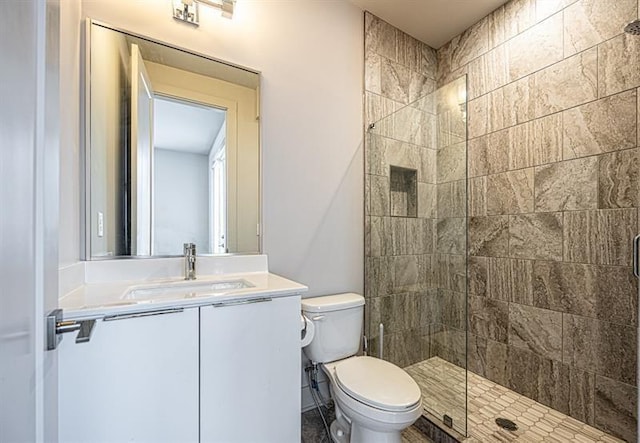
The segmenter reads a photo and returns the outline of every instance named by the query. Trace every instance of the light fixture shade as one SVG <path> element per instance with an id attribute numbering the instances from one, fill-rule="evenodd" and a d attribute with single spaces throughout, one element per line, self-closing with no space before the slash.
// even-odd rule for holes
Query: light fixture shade
<path id="1" fill-rule="evenodd" d="M 222 0 L 222 4 L 221 8 L 223 17 L 231 19 L 233 17 L 235 2 L 235 0 Z"/>
<path id="2" fill-rule="evenodd" d="M 194 0 L 200 3 L 205 4 L 205 5 L 220 9 L 223 17 L 231 19 L 233 16 L 235 4 L 235 0 Z"/>

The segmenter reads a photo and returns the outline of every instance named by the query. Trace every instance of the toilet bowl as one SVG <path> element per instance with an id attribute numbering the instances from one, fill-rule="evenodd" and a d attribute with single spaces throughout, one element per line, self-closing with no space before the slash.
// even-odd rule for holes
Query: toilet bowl
<path id="1" fill-rule="evenodd" d="M 363 296 L 349 293 L 302 300 L 304 315 L 314 323 L 315 333 L 313 339 L 303 350 L 313 363 L 320 364 L 330 383 L 330 391 L 336 407 L 336 419 L 331 425 L 331 433 L 335 443 L 401 443 L 401 432 L 415 422 L 422 414 L 421 395 L 418 385 L 403 369 L 383 360 L 366 356 L 355 356 L 359 348 L 364 300 Z"/>
<path id="2" fill-rule="evenodd" d="M 420 390 L 414 380 L 404 371 L 391 363 L 376 358 L 364 357 L 351 357 L 340 361 L 321 365 L 330 380 L 331 392 L 336 406 L 351 425 L 341 431 L 350 436 L 342 441 L 355 443 L 368 442 L 378 442 L 393 443 L 401 441 L 401 432 L 415 422 L 422 413 Z M 336 441 L 341 440 L 333 436 Z"/>

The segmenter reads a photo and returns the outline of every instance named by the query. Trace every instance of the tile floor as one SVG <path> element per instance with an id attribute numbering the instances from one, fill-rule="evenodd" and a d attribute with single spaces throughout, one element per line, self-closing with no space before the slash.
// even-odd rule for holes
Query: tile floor
<path id="1" fill-rule="evenodd" d="M 578 442 L 583 443 L 617 443 L 622 441 L 488 380 L 437 357 L 404 368 L 421 386 L 425 411 L 439 418 L 445 413 L 453 418 L 454 430 L 463 433 L 465 424 L 465 377 L 468 377 L 468 415 L 469 437 L 463 439 L 464 443 L 520 442 L 533 443 L 543 442 L 566 443 Z M 302 414 L 302 443 L 328 443 L 320 416 L 315 409 Z M 420 430 L 418 423 L 403 432 L 403 443 L 429 443 L 432 441 Z M 518 426 L 517 431 L 507 431 L 496 425 L 495 420 L 498 416 L 513 420 Z M 329 424 L 334 418 L 333 409 L 328 409 L 325 415 Z"/>
<path id="2" fill-rule="evenodd" d="M 306 412 L 302 413 L 301 426 L 302 426 L 301 439 L 301 443 L 331 443 L 327 438 L 323 423 L 321 417 L 316 409 L 313 409 Z M 328 425 L 335 419 L 333 408 L 327 409 L 323 407 L 323 412 Z"/>
<path id="3" fill-rule="evenodd" d="M 445 413 L 453 418 L 454 429 L 464 431 L 465 377 L 468 377 L 468 415 L 469 437 L 463 441 L 467 443 L 512 442 L 553 442 L 562 443 L 579 442 L 583 443 L 600 442 L 613 443 L 622 441 L 499 385 L 437 357 L 410 366 L 404 369 L 418 382 L 422 389 L 423 401 L 427 411 L 435 416 L 440 417 Z M 494 420 L 498 417 L 503 417 L 513 421 L 519 426 L 517 431 L 507 431 L 496 425 Z"/>

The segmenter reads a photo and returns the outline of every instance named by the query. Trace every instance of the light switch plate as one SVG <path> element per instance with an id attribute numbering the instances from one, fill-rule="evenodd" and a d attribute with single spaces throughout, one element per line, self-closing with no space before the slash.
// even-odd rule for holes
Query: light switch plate
<path id="1" fill-rule="evenodd" d="M 104 235 L 104 217 L 103 212 L 98 212 L 98 220 L 97 233 L 98 237 L 103 237 Z"/>

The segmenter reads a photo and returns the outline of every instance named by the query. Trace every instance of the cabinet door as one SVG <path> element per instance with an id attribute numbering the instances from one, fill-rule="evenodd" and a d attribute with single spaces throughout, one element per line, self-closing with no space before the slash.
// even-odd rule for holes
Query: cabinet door
<path id="1" fill-rule="evenodd" d="M 108 321 L 97 320 L 90 342 L 76 344 L 74 333 L 66 334 L 59 347 L 59 434 L 61 443 L 72 442 L 198 442 L 198 308 L 175 312 Z"/>
<path id="2" fill-rule="evenodd" d="M 301 360 L 300 337 L 300 296 L 294 296 L 247 304 L 201 307 L 201 398 L 201 442 L 265 442 L 284 443 L 300 441 L 300 382 Z"/>

